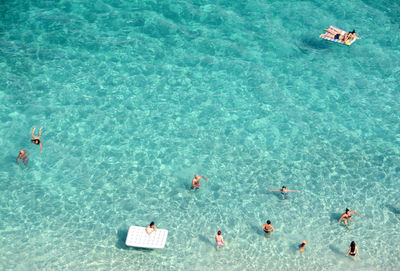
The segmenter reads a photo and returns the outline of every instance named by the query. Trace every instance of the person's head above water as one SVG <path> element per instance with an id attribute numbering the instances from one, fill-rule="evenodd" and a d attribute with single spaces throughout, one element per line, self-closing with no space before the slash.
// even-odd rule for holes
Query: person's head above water
<path id="1" fill-rule="evenodd" d="M 271 224 L 271 221 L 269 220 L 267 220 L 266 224 Z"/>
<path id="2" fill-rule="evenodd" d="M 35 144 L 39 145 L 40 144 L 40 140 L 38 139 L 32 139 L 31 141 Z"/>
<path id="3" fill-rule="evenodd" d="M 286 189 L 286 186 L 282 186 L 282 189 Z"/>
<path id="4" fill-rule="evenodd" d="M 218 231 L 217 234 L 220 235 L 221 235 L 221 231 Z"/>
<path id="5" fill-rule="evenodd" d="M 151 227 L 154 226 L 154 222 L 152 221 L 149 226 Z"/>
<path id="6" fill-rule="evenodd" d="M 355 29 L 354 29 L 350 32 L 349 33 L 355 34 Z"/>
<path id="7" fill-rule="evenodd" d="M 350 211 L 347 207 L 345 213 L 348 213 Z"/>

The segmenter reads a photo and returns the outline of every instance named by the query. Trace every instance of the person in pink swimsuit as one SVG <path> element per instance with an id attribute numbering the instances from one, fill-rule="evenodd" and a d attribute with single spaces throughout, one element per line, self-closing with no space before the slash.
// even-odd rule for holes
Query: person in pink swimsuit
<path id="1" fill-rule="evenodd" d="M 24 150 L 20 150 L 19 153 L 18 158 L 17 156 L 16 161 L 18 164 L 19 166 L 20 164 L 18 160 L 21 159 L 25 165 L 27 164 L 28 160 L 28 155 L 27 157 L 28 151 Z"/>
<path id="2" fill-rule="evenodd" d="M 218 231 L 216 236 L 215 234 L 215 237 L 216 243 L 218 247 L 225 245 L 223 238 L 221 234 L 221 231 Z"/>

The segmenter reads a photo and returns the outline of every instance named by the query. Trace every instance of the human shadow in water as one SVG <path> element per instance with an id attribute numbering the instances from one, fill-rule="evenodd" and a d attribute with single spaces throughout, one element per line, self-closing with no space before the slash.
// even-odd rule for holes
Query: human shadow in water
<path id="1" fill-rule="evenodd" d="M 199 240 L 207 244 L 214 245 L 215 245 L 211 240 L 203 235 L 199 235 Z"/>
<path id="2" fill-rule="evenodd" d="M 144 248 L 130 247 L 126 246 L 126 244 L 125 243 L 128 232 L 128 231 L 124 229 L 122 230 L 118 230 L 117 235 L 117 239 L 118 239 L 116 243 L 116 248 L 120 249 L 129 250 L 134 250 L 138 251 L 149 252 L 153 251 L 153 249 Z"/>
<path id="3" fill-rule="evenodd" d="M 311 52 L 315 50 L 324 50 L 329 48 L 330 47 L 329 43 L 321 39 L 317 38 L 313 38 L 309 37 L 311 38 L 307 38 L 300 40 L 300 44 L 298 46 L 299 50 L 306 54 Z"/>
<path id="4" fill-rule="evenodd" d="M 332 245 L 329 245 L 329 247 L 332 251 L 333 252 L 338 255 L 342 255 L 344 253 L 341 251 L 336 247 Z"/>
<path id="5" fill-rule="evenodd" d="M 331 213 L 330 219 L 331 223 L 336 222 L 337 224 L 342 214 L 340 213 Z"/>
<path id="6" fill-rule="evenodd" d="M 252 226 L 251 224 L 251 228 L 257 235 L 266 236 L 266 234 L 264 232 L 261 228 L 261 226 L 259 227 L 253 224 Z"/>
<path id="7" fill-rule="evenodd" d="M 386 207 L 392 212 L 397 215 L 400 215 L 400 209 L 397 208 L 391 205 L 387 204 Z"/>

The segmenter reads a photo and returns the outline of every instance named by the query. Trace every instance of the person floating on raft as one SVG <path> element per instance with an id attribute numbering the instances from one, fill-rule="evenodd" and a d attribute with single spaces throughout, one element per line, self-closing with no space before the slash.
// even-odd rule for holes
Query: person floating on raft
<path id="1" fill-rule="evenodd" d="M 325 33 L 320 35 L 320 39 L 321 38 L 332 41 L 337 42 L 348 45 L 350 45 L 357 39 L 362 39 L 355 33 L 355 29 L 354 28 L 351 32 L 347 32 L 333 26 L 331 26 L 327 29 L 323 30 L 327 32 Z"/>

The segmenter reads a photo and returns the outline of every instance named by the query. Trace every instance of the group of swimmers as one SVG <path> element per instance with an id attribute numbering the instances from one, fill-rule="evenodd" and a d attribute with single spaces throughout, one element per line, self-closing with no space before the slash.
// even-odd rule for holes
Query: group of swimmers
<path id="1" fill-rule="evenodd" d="M 41 130 L 42 128 L 39 129 L 39 132 L 38 136 L 35 136 L 35 132 L 36 128 L 33 128 L 31 135 L 31 142 L 41 147 L 41 153 L 43 150 L 42 144 L 40 138 L 41 140 Z M 28 156 L 28 151 L 26 150 L 20 150 L 19 153 L 18 158 L 17 156 L 16 161 L 20 166 L 19 159 L 21 159 L 22 160 L 25 165 L 26 165 L 29 159 Z"/>
<path id="2" fill-rule="evenodd" d="M 341 216 L 338 223 L 339 225 L 342 220 L 349 231 L 348 221 L 353 221 L 352 216 L 354 214 L 361 215 L 355 211 L 350 211 L 347 207 L 345 211 Z M 288 199 L 290 195 L 289 192 L 302 192 L 298 190 L 290 190 L 286 188 L 287 187 L 283 185 L 281 189 L 277 189 L 269 190 L 269 192 L 281 192 L 282 200 Z M 266 234 L 267 238 L 270 238 L 271 234 L 274 230 L 274 228 L 271 224 L 271 220 L 267 220 L 265 224 L 261 228 Z M 200 189 L 200 179 L 204 179 L 208 181 L 204 176 L 200 176 L 197 173 L 192 180 L 192 189 Z M 354 256 L 359 255 L 358 248 L 353 240 L 350 245 L 349 249 L 346 255 Z M 221 231 L 218 231 L 216 235 L 215 234 L 215 239 L 217 247 L 221 247 L 225 245 Z M 306 247 L 306 243 L 310 242 L 310 240 L 303 240 L 298 246 L 301 254 L 303 252 L 305 247 Z"/>
<path id="3" fill-rule="evenodd" d="M 355 211 L 351 211 L 346 208 L 346 212 L 341 215 L 338 224 L 343 220 L 347 229 L 348 229 L 348 221 L 352 221 L 352 215 L 354 214 L 361 215 Z M 283 200 L 289 198 L 289 192 L 302 192 L 297 190 L 289 190 L 284 186 L 280 189 L 269 190 L 269 192 L 280 192 Z M 41 129 L 40 127 L 38 136 L 35 136 L 35 132 L 36 128 L 33 128 L 31 135 L 31 142 L 41 147 L 41 153 L 43 150 L 42 144 L 40 140 L 41 138 Z M 207 181 L 209 180 L 203 176 L 199 176 L 198 174 L 195 174 L 192 180 L 192 189 L 200 189 L 200 180 L 203 179 Z M 267 220 L 265 224 L 261 227 L 263 231 L 267 234 L 267 238 L 270 238 L 271 233 L 274 231 L 274 228 L 271 224 L 271 220 Z M 28 151 L 24 150 L 20 150 L 16 161 L 20 166 L 19 159 L 21 159 L 26 166 L 29 159 L 28 156 Z M 354 256 L 359 255 L 358 249 L 353 240 L 346 255 L 347 256 L 349 255 Z M 221 231 L 218 231 L 215 237 L 217 247 L 221 247 L 225 245 Z M 149 235 L 156 232 L 157 228 L 153 221 L 145 229 L 147 234 Z M 310 240 L 306 240 L 299 244 L 300 254 L 304 251 L 306 244 Z"/>

